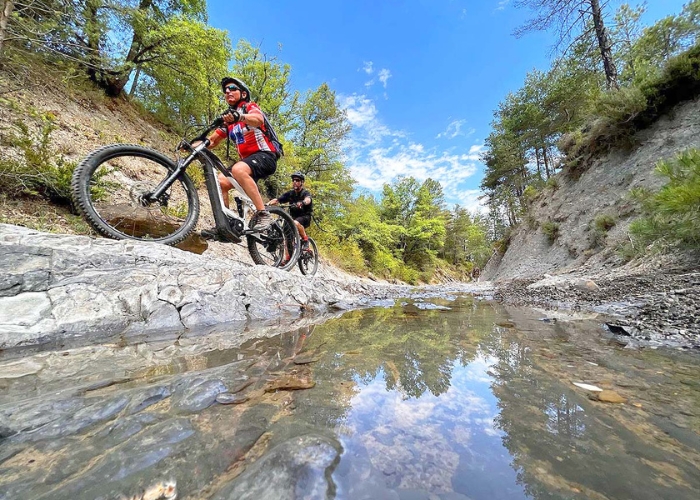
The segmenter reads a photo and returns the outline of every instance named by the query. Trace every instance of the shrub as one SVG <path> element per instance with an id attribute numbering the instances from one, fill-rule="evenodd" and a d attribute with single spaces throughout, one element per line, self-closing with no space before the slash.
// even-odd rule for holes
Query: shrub
<path id="1" fill-rule="evenodd" d="M 700 248 L 700 149 L 690 149 L 679 154 L 672 160 L 659 162 L 656 167 L 656 173 L 668 178 L 668 183 L 656 193 L 640 190 L 632 191 L 632 195 L 640 201 L 642 206 L 642 216 L 630 225 L 630 233 L 645 245 L 657 242 L 683 247 Z"/>
<path id="2" fill-rule="evenodd" d="M 609 214 L 601 214 L 595 218 L 594 222 L 594 226 L 595 230 L 599 232 L 606 233 L 615 226 L 617 222 L 615 217 Z"/>
<path id="3" fill-rule="evenodd" d="M 550 221 L 546 221 L 541 226 L 542 232 L 546 235 L 549 242 L 551 244 L 556 240 L 559 235 L 559 225 L 556 223 Z"/>
<path id="4" fill-rule="evenodd" d="M 528 214 L 525 218 L 525 222 L 528 228 L 529 229 L 534 231 L 535 230 L 539 227 L 539 223 L 535 217 L 532 214 Z"/>
<path id="5" fill-rule="evenodd" d="M 633 133 L 648 126 L 678 103 L 695 97 L 700 94 L 700 43 L 682 54 L 670 59 L 662 71 L 652 72 L 636 85 L 604 93 L 596 102 L 594 108 L 585 125 L 581 129 L 563 136 L 559 142 L 559 148 L 566 156 L 565 162 L 569 175 L 575 179 L 579 176 L 590 158 L 606 152 L 614 146 L 631 145 Z"/>
<path id="6" fill-rule="evenodd" d="M 540 193 L 534 186 L 528 185 L 523 192 L 522 198 L 527 205 L 531 205 Z"/>
<path id="7" fill-rule="evenodd" d="M 548 179 L 545 186 L 553 191 L 555 191 L 560 187 L 560 183 L 558 178 L 553 176 Z"/>
<path id="8" fill-rule="evenodd" d="M 69 161 L 55 151 L 51 145 L 50 136 L 55 129 L 54 118 L 51 114 L 40 115 L 41 126 L 38 132 L 31 128 L 24 122 L 16 122 L 12 130 L 1 138 L 3 146 L 10 146 L 18 150 L 19 158 L 6 157 L 0 160 L 0 188 L 7 194 L 12 196 L 25 195 L 39 195 L 59 204 L 69 204 L 71 199 L 71 192 L 70 185 L 73 172 L 77 164 Z"/>

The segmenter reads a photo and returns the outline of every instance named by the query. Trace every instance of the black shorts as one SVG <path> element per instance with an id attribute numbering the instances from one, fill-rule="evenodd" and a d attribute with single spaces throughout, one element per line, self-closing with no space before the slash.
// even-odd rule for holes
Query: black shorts
<path id="1" fill-rule="evenodd" d="M 302 216 L 294 217 L 294 220 L 300 223 L 304 228 L 308 228 L 310 225 L 312 216 L 310 215 L 300 215 Z"/>
<path id="2" fill-rule="evenodd" d="M 252 176 L 255 181 L 266 178 L 275 173 L 277 166 L 277 160 L 274 153 L 263 151 L 259 151 L 252 154 L 245 158 L 240 160 L 248 165 L 252 171 Z"/>

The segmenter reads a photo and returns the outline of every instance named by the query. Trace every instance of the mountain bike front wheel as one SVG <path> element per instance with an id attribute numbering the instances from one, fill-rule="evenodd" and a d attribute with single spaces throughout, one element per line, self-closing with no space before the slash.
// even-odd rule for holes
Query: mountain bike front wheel
<path id="1" fill-rule="evenodd" d="M 273 221 L 267 228 L 259 232 L 247 235 L 247 246 L 252 259 L 256 264 L 272 266 L 284 270 L 288 270 L 296 264 L 299 255 L 300 245 L 300 236 L 292 218 L 282 209 L 275 207 L 267 207 Z M 255 229 L 255 215 L 250 226 Z"/>
<path id="2" fill-rule="evenodd" d="M 317 246 L 314 240 L 309 236 L 309 247 L 305 250 L 301 251 L 298 261 L 299 268 L 302 274 L 309 276 L 313 276 L 317 272 L 319 259 L 318 254 Z"/>
<path id="3" fill-rule="evenodd" d="M 129 239 L 156 242 L 169 245 L 174 245 L 184 240 L 194 230 L 199 214 L 199 202 L 196 190 L 190 178 L 184 174 L 180 175 L 164 193 L 155 200 L 151 195 L 159 184 L 167 178 L 176 168 L 175 163 L 168 157 L 154 150 L 137 145 L 115 144 L 93 151 L 74 171 L 71 186 L 75 207 L 94 229 L 105 236 L 116 239 Z"/>

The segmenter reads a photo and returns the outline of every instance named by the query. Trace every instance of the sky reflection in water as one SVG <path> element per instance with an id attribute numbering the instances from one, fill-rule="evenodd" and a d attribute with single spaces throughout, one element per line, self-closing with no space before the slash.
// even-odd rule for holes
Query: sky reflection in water
<path id="1" fill-rule="evenodd" d="M 597 321 L 543 323 L 534 311 L 511 309 L 459 299 L 453 302 L 439 301 L 452 309 L 415 312 L 414 305 L 353 313 L 316 329 L 308 348 L 321 344 L 327 354 L 312 368 L 319 385 L 300 399 L 298 418 L 305 414 L 304 404 L 329 397 L 342 409 L 326 416 L 345 449 L 334 475 L 338 498 L 440 498 L 461 499 L 578 498 L 695 498 L 700 486 L 694 463 L 698 463 L 698 440 L 687 442 L 667 437 L 659 428 L 657 405 L 673 415 L 684 414 L 655 399 L 656 391 L 639 393 L 635 388 L 658 384 L 659 395 L 683 389 L 667 376 L 659 381 L 661 365 L 680 361 L 660 351 L 632 352 L 610 344 Z M 572 386 L 572 380 L 584 380 L 616 389 L 632 399 L 626 405 L 613 405 L 591 402 L 587 393 Z M 516 321 L 516 329 L 494 326 L 505 318 Z M 695 358 L 682 358 L 679 365 L 685 370 L 697 362 Z M 691 389 L 690 398 L 680 397 L 674 404 L 695 400 L 698 391 Z M 352 380 L 352 388 L 338 389 L 338 380 Z"/>
<path id="2" fill-rule="evenodd" d="M 487 372 L 495 360 L 479 356 L 466 366 L 454 362 L 452 369 L 451 384 L 447 391 L 437 396 L 427 392 L 418 398 L 406 397 L 399 388 L 387 392 L 383 372 L 374 380 L 361 386 L 360 391 L 352 400 L 346 423 L 354 436 L 343 441 L 344 447 L 351 450 L 357 442 L 369 450 L 369 458 L 386 477 L 388 485 L 397 488 L 421 490 L 428 486 L 431 491 L 446 492 L 454 489 L 475 498 L 526 498 L 523 488 L 517 484 L 517 474 L 511 466 L 512 457 L 501 441 L 503 432 L 496 427 L 495 420 L 498 414 L 497 401 L 490 388 L 493 379 Z"/>

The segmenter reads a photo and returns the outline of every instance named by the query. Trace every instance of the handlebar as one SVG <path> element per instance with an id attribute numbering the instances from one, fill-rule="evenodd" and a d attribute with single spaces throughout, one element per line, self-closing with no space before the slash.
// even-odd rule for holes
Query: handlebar
<path id="1" fill-rule="evenodd" d="M 193 153 L 195 149 L 192 145 L 193 142 L 200 141 L 206 148 L 211 143 L 207 137 L 209 133 L 216 129 L 220 127 L 225 123 L 223 118 L 224 117 L 220 116 L 215 119 L 201 132 L 195 137 L 190 140 L 183 138 L 177 146 L 177 150 L 185 149 Z"/>

